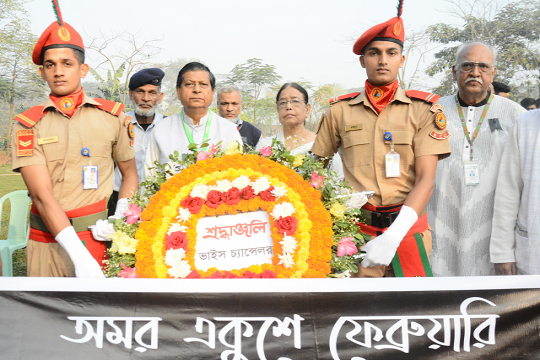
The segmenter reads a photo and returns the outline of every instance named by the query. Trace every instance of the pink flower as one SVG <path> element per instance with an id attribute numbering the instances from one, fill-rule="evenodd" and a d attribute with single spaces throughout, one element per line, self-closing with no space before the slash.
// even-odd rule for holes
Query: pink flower
<path id="1" fill-rule="evenodd" d="M 136 268 L 130 268 L 124 265 L 126 264 L 123 263 L 119 264 L 123 267 L 123 271 L 122 269 L 118 274 L 118 277 L 127 278 L 139 278 L 137 274 L 136 273 Z"/>
<path id="2" fill-rule="evenodd" d="M 352 255 L 358 252 L 356 245 L 351 241 L 353 236 L 349 236 L 351 237 L 343 238 L 338 242 L 337 247 L 338 245 L 337 255 L 340 257 L 344 255 Z"/>
<path id="3" fill-rule="evenodd" d="M 127 217 L 126 222 L 128 225 L 136 223 L 139 219 L 141 214 L 142 209 L 135 204 L 136 203 L 131 203 L 127 211 L 122 214 Z"/>
<path id="4" fill-rule="evenodd" d="M 321 187 L 323 185 L 325 176 L 319 176 L 317 172 L 315 170 L 312 175 L 310 181 L 310 185 L 315 188 L 317 189 Z"/>
<path id="5" fill-rule="evenodd" d="M 271 155 L 272 153 L 271 146 L 265 146 L 259 150 L 260 154 L 264 157 L 267 157 Z"/>
<path id="6" fill-rule="evenodd" d="M 212 144 L 210 147 L 210 148 L 207 152 L 207 153 L 209 157 L 213 157 L 217 151 L 219 149 L 214 145 L 216 144 Z"/>
<path id="7" fill-rule="evenodd" d="M 211 157 L 209 155 L 207 152 L 201 150 L 201 151 L 198 152 L 196 159 L 198 161 L 206 160 Z"/>

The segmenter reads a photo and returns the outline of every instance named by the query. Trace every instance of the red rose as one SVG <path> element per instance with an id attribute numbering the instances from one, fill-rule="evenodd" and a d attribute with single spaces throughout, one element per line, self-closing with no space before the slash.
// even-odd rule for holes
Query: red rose
<path id="1" fill-rule="evenodd" d="M 223 194 L 222 198 L 225 203 L 229 205 L 235 205 L 239 203 L 241 193 L 239 189 L 235 187 L 233 187 Z"/>
<path id="2" fill-rule="evenodd" d="M 181 249 L 187 250 L 187 246 L 188 242 L 186 235 L 186 233 L 184 232 L 177 231 L 177 232 L 170 233 L 172 234 L 166 236 L 166 248 L 167 250 L 172 249 L 178 249 L 183 248 Z"/>
<path id="3" fill-rule="evenodd" d="M 201 276 L 199 272 L 195 270 L 193 270 L 187 277 L 186 275 L 186 279 L 201 279 Z"/>
<path id="4" fill-rule="evenodd" d="M 260 275 L 250 271 L 246 271 L 244 272 L 242 277 L 245 278 L 260 278 Z"/>
<path id="5" fill-rule="evenodd" d="M 297 219 L 291 216 L 286 216 L 288 217 L 280 217 L 279 221 L 277 223 L 279 233 L 282 233 L 286 235 L 293 236 L 297 229 Z"/>
<path id="6" fill-rule="evenodd" d="M 212 208 L 216 208 L 223 202 L 222 197 L 222 193 L 216 190 L 212 190 L 207 194 L 207 198 L 206 205 Z"/>
<path id="7" fill-rule="evenodd" d="M 277 278 L 276 274 L 273 272 L 269 270 L 265 270 L 261 273 L 260 277 L 263 278 Z"/>
<path id="8" fill-rule="evenodd" d="M 190 213 L 195 214 L 199 213 L 204 203 L 204 199 L 197 197 L 189 197 L 188 195 L 188 197 L 181 201 L 181 206 L 188 209 Z"/>
<path id="9" fill-rule="evenodd" d="M 242 190 L 241 195 L 243 199 L 248 200 L 255 198 L 255 196 L 253 188 L 251 186 L 247 186 Z"/>
<path id="10" fill-rule="evenodd" d="M 266 190 L 259 192 L 259 195 L 263 200 L 268 201 L 275 201 L 276 199 L 276 197 L 271 193 L 274 189 L 274 187 L 272 186 Z"/>

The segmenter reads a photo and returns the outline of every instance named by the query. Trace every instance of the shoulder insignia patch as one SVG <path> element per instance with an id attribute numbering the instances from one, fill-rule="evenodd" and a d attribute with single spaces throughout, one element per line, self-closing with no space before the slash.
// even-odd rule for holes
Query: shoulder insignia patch
<path id="1" fill-rule="evenodd" d="M 25 129 L 21 130 L 17 130 L 17 146 L 16 155 L 20 157 L 27 156 L 32 156 L 33 154 L 34 138 L 33 129 Z"/>
<path id="2" fill-rule="evenodd" d="M 28 110 L 16 116 L 15 119 L 16 120 L 23 125 L 30 128 L 34 126 L 39 120 L 44 117 L 47 112 L 48 111 L 43 111 L 44 107 L 45 106 L 34 106 Z"/>
<path id="3" fill-rule="evenodd" d="M 126 118 L 124 122 L 124 126 L 128 126 L 129 124 L 130 122 L 131 124 L 131 118 L 132 120 L 131 116 L 126 116 Z"/>
<path id="4" fill-rule="evenodd" d="M 130 123 L 127 126 L 127 128 L 128 134 L 131 140 L 130 145 L 133 146 L 134 144 L 135 136 L 134 127 L 132 122 L 128 122 Z"/>
<path id="5" fill-rule="evenodd" d="M 109 113 L 118 117 L 124 108 L 124 104 L 107 100 L 106 99 L 96 98 L 97 99 L 93 99 L 101 105 L 96 105 L 96 107 Z"/>
<path id="6" fill-rule="evenodd" d="M 329 102 L 331 105 L 340 101 L 354 98 L 360 94 L 360 92 L 354 92 L 352 93 L 343 95 L 331 98 L 329 101 Z"/>
<path id="7" fill-rule="evenodd" d="M 447 120 L 445 114 L 442 112 L 438 112 L 437 114 L 436 112 L 435 121 L 434 119 L 435 124 L 438 129 L 443 130 L 445 129 L 447 124 Z"/>
<path id="8" fill-rule="evenodd" d="M 443 112 L 444 110 L 443 106 L 439 104 L 434 104 L 430 109 L 430 111 L 434 113 Z"/>
<path id="9" fill-rule="evenodd" d="M 427 92 L 414 90 L 408 90 L 410 91 L 406 91 L 406 95 L 411 98 L 419 99 L 428 102 L 432 103 L 436 103 L 440 97 L 439 95 Z"/>
<path id="10" fill-rule="evenodd" d="M 450 135 L 449 131 L 447 129 L 444 133 L 440 134 L 434 131 L 432 131 L 429 135 L 433 138 L 438 140 L 442 140 L 447 139 Z"/>

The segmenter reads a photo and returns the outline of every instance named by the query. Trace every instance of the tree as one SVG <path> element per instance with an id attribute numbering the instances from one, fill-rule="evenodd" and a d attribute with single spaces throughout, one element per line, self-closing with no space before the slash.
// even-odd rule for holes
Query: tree
<path id="1" fill-rule="evenodd" d="M 323 114 L 327 111 L 330 106 L 329 100 L 336 96 L 343 95 L 346 91 L 341 85 L 337 84 L 327 84 L 321 86 L 312 93 L 310 102 L 312 106 L 309 118 L 306 124 L 306 127 L 311 130 L 315 131 L 318 124 Z"/>
<path id="2" fill-rule="evenodd" d="M 464 27 L 454 27 L 444 23 L 435 24 L 429 27 L 428 31 L 431 41 L 448 46 L 435 54 L 436 61 L 429 66 L 427 73 L 431 76 L 443 73 L 443 79 L 434 92 L 443 95 L 448 95 L 456 92 L 456 88 L 451 71 L 451 67 L 455 61 L 455 53 L 459 44 L 471 41 L 482 41 L 493 46 L 498 49 L 497 70 L 496 80 L 511 84 L 514 81 L 520 81 L 524 79 L 537 78 L 540 72 L 540 54 L 539 50 L 540 38 L 540 0 L 525 0 L 508 4 L 501 8 L 494 6 L 493 1 L 485 0 L 448 0 L 450 7 L 448 12 L 464 21 Z"/>
<path id="3" fill-rule="evenodd" d="M 143 68 L 153 66 L 152 60 L 158 55 L 161 49 L 158 45 L 161 40 L 156 38 L 148 40 L 138 33 L 131 33 L 127 31 L 119 33 L 106 34 L 101 33 L 99 37 L 93 37 L 89 36 L 88 46 L 86 48 L 89 59 L 98 63 L 93 69 L 92 74 L 100 84 L 100 89 L 105 97 L 110 100 L 117 101 L 129 105 L 128 101 L 128 91 L 129 79 L 133 73 Z M 107 81 L 98 73 L 107 69 Z"/>
<path id="4" fill-rule="evenodd" d="M 30 104 L 20 104 L 19 110 L 23 111 L 35 104 L 36 98 L 44 97 L 46 93 L 46 87 L 37 72 L 31 58 L 34 45 L 37 39 L 33 34 L 28 31 L 29 25 L 28 16 L 23 7 L 25 1 L 19 0 L 0 0 L 0 97 L 10 106 L 6 121 L 7 127 L 7 136 L 10 136 L 17 103 L 29 99 Z"/>
<path id="5" fill-rule="evenodd" d="M 254 58 L 246 61 L 246 63 L 237 65 L 232 69 L 225 83 L 235 85 L 242 91 L 243 101 L 243 109 L 252 123 L 259 127 L 263 127 L 271 124 L 272 118 L 267 117 L 272 106 L 275 114 L 275 102 L 270 106 L 271 100 L 265 96 L 268 90 L 283 78 L 276 72 L 275 66 L 267 64 L 263 64 L 261 59 Z"/>

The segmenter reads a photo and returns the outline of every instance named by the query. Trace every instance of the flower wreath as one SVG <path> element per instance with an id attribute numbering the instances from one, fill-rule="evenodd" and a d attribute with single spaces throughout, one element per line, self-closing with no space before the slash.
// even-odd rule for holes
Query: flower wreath
<path id="1" fill-rule="evenodd" d="M 141 215 L 142 221 L 135 236 L 138 241 L 135 268 L 138 276 L 146 278 L 193 278 L 254 277 L 309 278 L 326 277 L 330 272 L 331 249 L 334 244 L 331 217 L 321 201 L 321 193 L 294 171 L 278 163 L 256 155 L 242 155 L 236 154 L 199 161 L 168 180 L 152 198 Z M 195 248 L 197 241 L 197 222 L 204 217 L 260 210 L 268 211 L 273 242 L 272 264 L 253 265 L 248 268 L 220 271 L 214 267 L 204 271 L 195 268 Z"/>

